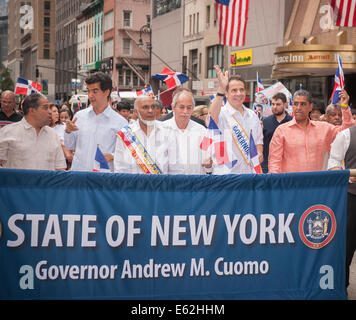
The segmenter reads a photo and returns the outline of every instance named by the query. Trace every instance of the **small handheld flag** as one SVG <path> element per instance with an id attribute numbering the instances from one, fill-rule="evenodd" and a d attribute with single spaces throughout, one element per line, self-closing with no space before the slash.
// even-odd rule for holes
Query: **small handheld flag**
<path id="1" fill-rule="evenodd" d="M 152 89 L 150 85 L 146 85 L 148 86 L 145 86 L 142 90 L 136 91 L 136 94 L 137 96 L 144 95 L 154 96 L 154 94 Z"/>
<path id="2" fill-rule="evenodd" d="M 337 104 L 338 103 L 340 99 L 339 94 L 344 88 L 345 84 L 344 75 L 342 67 L 342 64 L 340 56 L 338 54 L 338 67 L 335 76 L 335 83 L 333 91 L 331 98 L 333 104 Z"/>
<path id="3" fill-rule="evenodd" d="M 258 74 L 257 75 L 257 82 L 256 93 L 263 91 L 265 89 L 260 78 Z"/>
<path id="4" fill-rule="evenodd" d="M 96 172 L 110 172 L 109 164 L 108 163 L 104 155 L 100 149 L 98 145 L 97 148 L 94 161 L 94 166 L 93 171 Z"/>
<path id="5" fill-rule="evenodd" d="M 250 145 L 249 149 L 250 155 L 250 159 L 251 165 L 255 172 L 256 173 L 262 173 L 262 169 L 259 161 L 257 149 L 255 144 L 253 136 L 251 131 L 250 136 Z"/>

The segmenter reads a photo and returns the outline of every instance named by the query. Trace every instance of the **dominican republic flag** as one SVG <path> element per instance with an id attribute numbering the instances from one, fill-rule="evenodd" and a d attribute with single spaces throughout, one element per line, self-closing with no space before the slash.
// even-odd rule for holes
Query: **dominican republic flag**
<path id="1" fill-rule="evenodd" d="M 93 171 L 96 172 L 110 172 L 110 169 L 107 161 L 104 155 L 100 149 L 98 145 L 97 148 L 94 161 L 94 166 Z"/>
<path id="2" fill-rule="evenodd" d="M 249 148 L 250 156 L 250 161 L 251 165 L 254 170 L 255 173 L 262 173 L 262 169 L 260 164 L 257 150 L 252 133 L 251 131 L 250 136 L 250 144 Z"/>
<path id="3" fill-rule="evenodd" d="M 333 104 L 337 104 L 338 103 L 340 99 L 339 94 L 344 88 L 345 84 L 344 75 L 342 67 L 342 64 L 340 56 L 338 54 L 338 67 L 335 76 L 335 82 L 333 92 L 331 98 Z"/>
<path id="4" fill-rule="evenodd" d="M 260 78 L 258 74 L 257 75 L 257 82 L 256 93 L 263 91 L 265 89 Z"/>
<path id="5" fill-rule="evenodd" d="M 249 0 L 216 0 L 216 10 L 218 19 L 220 44 L 226 45 L 231 47 L 234 46 L 245 46 L 245 41 L 246 27 L 248 18 L 248 14 Z"/>
<path id="6" fill-rule="evenodd" d="M 28 80 L 24 78 L 19 77 L 17 80 L 16 86 L 15 89 L 15 94 L 28 95 L 35 93 L 40 93 L 42 89 L 42 86 L 30 80 Z"/>
<path id="7" fill-rule="evenodd" d="M 335 23 L 336 26 L 347 27 L 356 27 L 356 0 L 330 0 L 330 4 L 333 10 L 334 19 Z"/>
<path id="8" fill-rule="evenodd" d="M 142 90 L 136 91 L 136 94 L 137 96 L 144 95 L 154 96 L 154 94 L 152 89 L 150 85 L 146 85 L 148 86 L 145 86 Z"/>
<path id="9" fill-rule="evenodd" d="M 211 153 L 214 155 L 213 158 L 217 165 L 225 165 L 230 168 L 231 168 L 237 163 L 237 159 L 232 161 L 231 162 L 227 147 L 226 141 L 224 141 L 224 136 L 211 116 L 209 117 L 208 132 L 208 136 L 204 137 L 200 145 L 200 148 L 205 151 L 212 147 Z"/>
<path id="10" fill-rule="evenodd" d="M 152 77 L 154 78 L 165 82 L 169 90 L 177 87 L 189 80 L 188 76 L 182 73 L 176 72 L 173 71 L 165 67 L 164 67 L 160 74 L 153 75 Z"/>

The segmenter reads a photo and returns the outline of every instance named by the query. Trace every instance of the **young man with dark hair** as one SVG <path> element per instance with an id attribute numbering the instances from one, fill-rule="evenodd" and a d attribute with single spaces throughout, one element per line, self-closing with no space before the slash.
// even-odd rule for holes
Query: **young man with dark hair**
<path id="1" fill-rule="evenodd" d="M 65 170 L 66 164 L 60 141 L 54 129 L 48 127 L 51 119 L 51 109 L 50 111 L 48 100 L 39 94 L 33 94 L 25 98 L 23 105 L 24 116 L 21 121 L 8 125 L 0 130 L 0 162 L 3 167 L 10 168 L 26 169 L 49 170 Z"/>
<path id="2" fill-rule="evenodd" d="M 73 121 L 67 120 L 64 138 L 64 143 L 66 148 L 70 150 L 75 150 L 71 170 L 76 171 L 91 171 L 94 169 L 95 155 L 98 146 L 104 155 L 109 165 L 111 171 L 113 171 L 113 157 L 115 149 L 116 137 L 116 133 L 124 126 L 128 124 L 127 120 L 112 109 L 109 103 L 110 95 L 112 88 L 112 81 L 109 75 L 99 72 L 90 76 L 86 79 L 86 83 L 88 92 L 88 98 L 90 102 L 90 107 L 75 113 Z"/>
<path id="3" fill-rule="evenodd" d="M 280 92 L 275 94 L 272 98 L 271 107 L 272 111 L 272 115 L 269 116 L 263 119 L 263 146 L 264 144 L 263 152 L 263 156 L 264 160 L 261 165 L 264 174 L 268 172 L 268 166 L 269 146 L 273 135 L 278 126 L 293 119 L 286 111 L 288 105 L 286 95 Z"/>
<path id="4" fill-rule="evenodd" d="M 131 111 L 131 107 L 129 102 L 121 101 L 117 104 L 117 109 L 118 113 L 128 121 L 129 121 L 130 111 Z"/>

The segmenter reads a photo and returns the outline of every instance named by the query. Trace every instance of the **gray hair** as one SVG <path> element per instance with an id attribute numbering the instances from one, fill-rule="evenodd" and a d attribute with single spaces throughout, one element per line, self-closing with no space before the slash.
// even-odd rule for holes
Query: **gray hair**
<path id="1" fill-rule="evenodd" d="M 297 96 L 302 96 L 306 97 L 309 103 L 312 103 L 312 96 L 310 92 L 306 90 L 300 89 L 302 90 L 297 90 L 294 94 L 293 98 Z"/>
<path id="2" fill-rule="evenodd" d="M 151 98 L 152 100 L 154 99 L 150 96 L 146 95 L 141 95 L 137 97 L 134 102 L 134 109 L 137 109 L 138 107 L 138 102 L 146 98 Z"/>
<path id="3" fill-rule="evenodd" d="M 341 106 L 337 104 L 329 104 L 326 109 L 325 112 L 327 114 L 329 114 L 331 110 L 335 109 L 336 110 L 340 112 L 341 112 Z"/>
<path id="4" fill-rule="evenodd" d="M 195 107 L 195 102 L 194 98 L 193 93 L 188 90 L 184 90 L 184 91 L 177 92 L 173 97 L 172 103 L 172 107 L 175 107 L 177 103 L 179 98 L 183 95 L 187 95 L 187 96 L 191 97 L 192 101 L 193 107 Z"/>

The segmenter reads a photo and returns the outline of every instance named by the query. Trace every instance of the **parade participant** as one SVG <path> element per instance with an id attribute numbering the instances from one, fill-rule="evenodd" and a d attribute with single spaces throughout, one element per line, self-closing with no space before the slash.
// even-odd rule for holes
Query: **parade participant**
<path id="1" fill-rule="evenodd" d="M 295 92 L 293 100 L 293 107 L 294 119 L 278 127 L 275 132 L 270 143 L 269 162 L 268 168 L 270 173 L 290 172 L 319 171 L 324 169 L 325 158 L 330 145 L 335 138 L 338 132 L 353 125 L 354 121 L 348 106 L 349 98 L 345 90 L 340 94 L 343 117 L 343 122 L 342 126 L 335 126 L 323 121 L 313 121 L 309 119 L 309 114 L 313 106 L 311 94 L 305 90 L 299 90 Z"/>
<path id="2" fill-rule="evenodd" d="M 340 126 L 341 124 L 342 126 L 342 111 L 340 105 L 336 104 L 331 104 L 327 106 L 325 113 L 325 121 L 331 124 Z"/>
<path id="3" fill-rule="evenodd" d="M 331 147 L 330 157 L 328 163 L 328 169 L 330 170 L 355 169 L 356 167 L 356 125 L 349 128 L 338 133 Z M 356 247 L 356 177 L 350 177 L 348 189 L 347 210 L 346 242 L 346 288 L 349 284 L 350 267 Z"/>
<path id="4" fill-rule="evenodd" d="M 212 163 L 207 152 L 200 149 L 201 142 L 206 135 L 206 128 L 191 120 L 191 116 L 194 108 L 194 99 L 192 93 L 186 89 L 175 94 L 172 102 L 173 118 L 164 122 L 165 129 L 167 130 L 169 148 L 168 149 L 168 174 L 204 174 L 211 171 Z"/>
<path id="5" fill-rule="evenodd" d="M 204 105 L 199 105 L 194 108 L 192 115 L 196 117 L 201 119 L 202 120 L 206 123 L 206 122 L 208 115 L 209 111 L 208 106 Z"/>
<path id="6" fill-rule="evenodd" d="M 114 168 L 115 172 L 141 174 L 145 173 L 156 174 L 162 174 L 167 173 L 168 158 L 167 155 L 167 144 L 161 122 L 156 121 L 156 108 L 155 103 L 152 97 L 147 95 L 142 95 L 136 98 L 134 105 L 134 112 L 137 116 L 138 120 L 127 126 L 121 129 L 118 133 L 116 144 L 114 160 Z"/>
<path id="7" fill-rule="evenodd" d="M 313 105 L 313 108 L 309 115 L 310 120 L 317 121 L 321 121 L 322 119 L 323 113 L 324 113 L 321 108 L 316 105 Z"/>
<path id="8" fill-rule="evenodd" d="M 258 117 L 255 112 L 245 107 L 243 103 L 246 97 L 245 88 L 245 82 L 238 76 L 228 77 L 228 72 L 223 73 L 218 65 L 215 68 L 219 82 L 219 87 L 216 95 L 209 109 L 209 113 L 223 134 L 228 148 L 237 160 L 236 164 L 230 168 L 224 165 L 218 166 L 214 166 L 214 174 L 227 174 L 254 173 L 253 169 L 250 163 L 249 145 L 251 131 L 256 147 L 260 163 L 263 163 L 263 137 L 262 128 Z M 226 94 L 227 103 L 223 107 L 223 98 Z"/>
<path id="9" fill-rule="evenodd" d="M 286 111 L 288 104 L 287 99 L 284 93 L 279 92 L 272 97 L 271 108 L 273 114 L 263 119 L 263 156 L 264 160 L 261 166 L 264 174 L 268 172 L 268 166 L 269 146 L 273 135 L 277 127 L 282 124 L 292 120 L 292 118 Z"/>
<path id="10" fill-rule="evenodd" d="M 192 92 L 188 89 L 183 87 L 178 87 L 173 91 L 172 96 L 172 100 L 177 93 L 184 91 L 192 96 L 193 101 L 194 100 L 194 96 Z M 170 119 L 173 118 L 173 112 L 170 112 L 158 119 L 160 121 L 165 121 Z M 201 119 L 192 115 L 191 116 L 191 120 L 196 122 L 200 124 L 205 127 L 206 127 L 205 122 Z"/>
<path id="11" fill-rule="evenodd" d="M 20 121 L 22 119 L 22 115 L 17 113 L 16 114 L 15 108 L 16 104 L 15 95 L 12 91 L 7 90 L 2 92 L 1 97 L 1 101 L 0 122 L 0 128 L 6 125 Z"/>
<path id="12" fill-rule="evenodd" d="M 86 84 L 88 92 L 88 97 L 91 103 L 91 106 L 76 113 L 73 120 L 67 120 L 64 138 L 64 143 L 66 148 L 70 150 L 75 150 L 71 170 L 76 171 L 92 171 L 94 167 L 95 156 L 98 145 L 105 157 L 109 165 L 111 171 L 113 171 L 113 157 L 116 141 L 116 134 L 123 126 L 127 125 L 127 120 L 112 109 L 109 104 L 110 95 L 112 88 L 112 80 L 108 75 L 101 72 L 97 72 L 86 79 Z"/>
<path id="13" fill-rule="evenodd" d="M 23 105 L 24 118 L 20 121 L 6 126 L 0 130 L 0 161 L 4 167 L 9 168 L 27 169 L 48 170 L 64 170 L 66 167 L 64 156 L 59 139 L 55 131 L 48 126 L 51 120 L 51 112 L 49 106 L 48 100 L 39 94 L 33 94 L 25 98 Z"/>
<path id="14" fill-rule="evenodd" d="M 123 117 L 128 121 L 129 121 L 129 119 L 131 108 L 130 103 L 124 101 L 120 101 L 117 105 L 116 107 L 119 114 Z"/>

